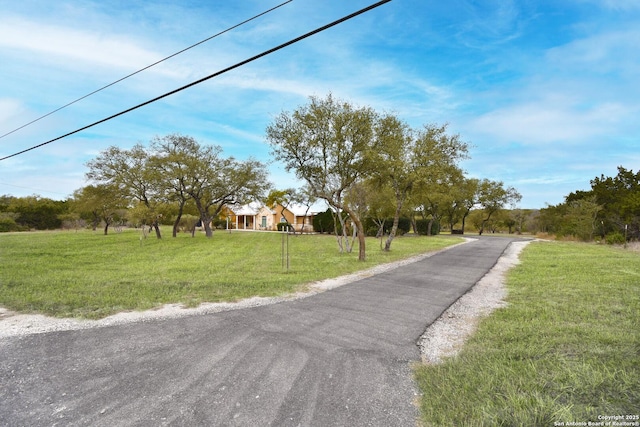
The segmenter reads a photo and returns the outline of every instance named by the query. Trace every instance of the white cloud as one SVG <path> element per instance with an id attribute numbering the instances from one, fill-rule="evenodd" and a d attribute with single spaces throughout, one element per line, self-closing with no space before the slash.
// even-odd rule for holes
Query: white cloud
<path id="1" fill-rule="evenodd" d="M 24 114 L 25 110 L 24 105 L 19 101 L 14 99 L 4 98 L 0 98 L 0 135 L 3 135 L 12 129 L 8 129 L 19 115 Z"/>
<path id="2" fill-rule="evenodd" d="M 571 143 L 580 143 L 609 133 L 619 120 L 625 116 L 626 110 L 623 105 L 612 103 L 606 103 L 583 109 L 580 105 L 570 105 L 559 103 L 547 98 L 537 102 L 527 103 L 501 108 L 482 115 L 471 124 L 472 129 L 486 135 L 490 135 L 498 141 L 509 142 L 520 142 L 526 144 L 554 144 L 558 142 Z"/>
<path id="3" fill-rule="evenodd" d="M 637 76 L 640 71 L 640 29 L 633 27 L 606 32 L 591 35 L 549 50 L 545 59 L 549 67 L 557 72 L 583 71 L 590 75 L 597 75 L 614 71 L 618 74 L 630 76 Z"/>
<path id="4" fill-rule="evenodd" d="M 149 64 L 161 58 L 158 54 L 140 46 L 136 41 L 123 36 L 102 34 L 85 30 L 80 30 L 38 23 L 18 18 L 5 18 L 0 19 L 0 26 L 3 30 L 3 36 L 0 40 L 0 46 L 8 49 L 25 51 L 70 60 L 128 69 Z M 74 66 L 73 62 L 69 64 L 70 68 Z"/>
<path id="5" fill-rule="evenodd" d="M 521 9 L 511 0 L 493 0 L 479 3 L 466 1 L 452 9 L 459 15 L 459 20 L 457 38 L 460 43 L 475 49 L 483 49 L 503 44 L 518 38 L 522 35 L 520 27 Z"/>

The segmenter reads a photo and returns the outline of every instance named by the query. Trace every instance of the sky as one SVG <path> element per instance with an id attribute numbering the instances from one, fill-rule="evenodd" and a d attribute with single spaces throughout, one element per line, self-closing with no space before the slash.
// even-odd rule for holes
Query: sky
<path id="1" fill-rule="evenodd" d="M 426 124 L 448 124 L 448 131 L 470 144 L 470 158 L 460 164 L 469 177 L 498 180 L 522 193 L 521 208 L 540 208 L 561 203 L 570 192 L 590 189 L 590 180 L 601 175 L 616 176 L 618 165 L 636 171 L 640 168 L 640 0 L 394 0 L 295 44 L 154 103 L 26 153 L 0 161 L 0 194 L 19 196 L 36 194 L 61 201 L 86 184 L 86 164 L 109 146 L 125 148 L 173 133 L 192 136 L 202 144 L 221 145 L 224 154 L 241 160 L 254 158 L 269 164 L 270 181 L 278 188 L 298 187 L 302 184 L 272 160 L 264 129 L 279 115 L 309 103 L 309 97 L 329 95 L 383 113 L 393 113 L 416 129 Z M 293 0 L 263 16 L 133 76 L 19 130 L 11 131 L 91 92 L 279 4 L 286 0 L 182 1 L 59 0 L 55 2 L 0 0 L 0 136 L 0 157 L 4 157 L 68 133 L 217 72 L 372 4 L 376 0 Z"/>

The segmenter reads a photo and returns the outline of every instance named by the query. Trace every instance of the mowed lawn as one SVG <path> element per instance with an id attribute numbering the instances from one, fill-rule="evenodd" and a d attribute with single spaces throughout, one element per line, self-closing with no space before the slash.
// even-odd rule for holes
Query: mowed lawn
<path id="1" fill-rule="evenodd" d="M 613 425 L 638 425 L 640 413 L 640 253 L 601 245 L 576 243 L 534 242 L 527 246 L 521 255 L 521 263 L 508 274 L 508 306 L 498 310 L 481 322 L 476 333 L 465 345 L 459 355 L 440 365 L 417 367 L 416 376 L 421 392 L 422 423 L 426 426 L 536 426 L 583 425 L 607 421 L 628 422 L 632 424 L 608 424 Z M 622 415 L 621 419 L 603 418 Z"/>
<path id="2" fill-rule="evenodd" d="M 367 239 L 367 262 L 357 262 L 357 244 L 352 254 L 339 253 L 335 237 L 327 235 L 290 235 L 288 239 L 289 269 L 283 264 L 283 234 L 277 233 L 232 232 L 216 231 L 211 240 L 202 235 L 179 234 L 177 238 L 171 238 L 170 229 L 164 229 L 164 238 L 158 241 L 153 234 L 144 240 L 139 230 L 112 231 L 106 236 L 89 230 L 0 234 L 0 306 L 24 313 L 41 313 L 62 317 L 101 318 L 121 311 L 150 309 L 168 303 L 181 303 L 192 307 L 204 302 L 234 301 L 253 296 L 276 296 L 301 290 L 308 283 L 345 274 L 442 248 L 463 241 L 449 236 L 423 237 L 410 236 L 395 238 L 391 252 L 381 252 L 379 240 Z"/>

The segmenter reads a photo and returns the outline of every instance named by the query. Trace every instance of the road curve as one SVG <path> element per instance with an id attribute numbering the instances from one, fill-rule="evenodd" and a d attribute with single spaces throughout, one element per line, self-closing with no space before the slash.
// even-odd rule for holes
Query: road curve
<path id="1" fill-rule="evenodd" d="M 303 299 L 247 309 L 174 319 L 159 320 L 92 329 L 65 331 L 0 339 L 0 426 L 42 426 L 65 425 L 117 426 L 126 425 L 147 426 L 172 425 L 263 426 L 414 426 L 418 417 L 415 388 L 410 365 L 420 359 L 417 341 L 429 324 L 488 272 L 513 239 L 489 237 L 452 248 L 418 262 Z"/>

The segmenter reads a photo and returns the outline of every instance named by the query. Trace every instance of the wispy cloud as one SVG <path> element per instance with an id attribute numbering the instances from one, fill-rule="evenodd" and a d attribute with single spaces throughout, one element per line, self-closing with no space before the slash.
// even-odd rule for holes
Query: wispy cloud
<path id="1" fill-rule="evenodd" d="M 89 31 L 56 26 L 30 21 L 24 19 L 4 17 L 0 19 L 0 26 L 3 32 L 3 36 L 0 40 L 0 46 L 9 49 L 21 52 L 22 55 L 45 55 L 68 61 L 69 68 L 77 67 L 77 62 L 84 63 L 89 63 L 124 69 L 130 69 L 132 65 L 140 67 L 160 59 L 160 55 L 141 46 L 135 40 L 114 34 L 102 34 Z"/>
<path id="2" fill-rule="evenodd" d="M 495 142 L 520 142 L 539 146 L 556 144 L 560 142 L 572 145 L 579 144 L 599 138 L 611 133 L 621 119 L 624 119 L 627 111 L 624 105 L 606 103 L 586 108 L 549 97 L 534 103 L 527 103 L 501 108 L 482 115 L 472 121 L 471 129 L 492 138 Z"/>

